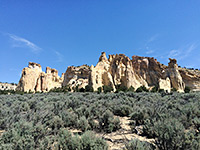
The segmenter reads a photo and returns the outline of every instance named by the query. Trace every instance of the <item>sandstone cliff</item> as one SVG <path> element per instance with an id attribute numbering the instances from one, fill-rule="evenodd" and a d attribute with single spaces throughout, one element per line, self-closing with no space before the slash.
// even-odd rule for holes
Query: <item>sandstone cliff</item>
<path id="1" fill-rule="evenodd" d="M 110 86 L 115 90 L 118 85 L 122 85 L 128 87 L 128 88 L 132 86 L 136 89 L 141 86 L 144 86 L 149 89 L 157 87 L 166 91 L 170 92 L 172 88 L 176 89 L 179 92 L 184 92 L 185 86 L 187 86 L 196 91 L 200 89 L 200 71 L 192 72 L 182 68 L 178 68 L 177 61 L 174 59 L 169 59 L 168 67 L 162 64 L 152 57 L 148 57 L 132 56 L 132 59 L 131 59 L 123 54 L 110 55 L 107 59 L 105 52 L 102 53 L 96 66 L 92 66 L 90 67 L 86 65 L 75 67 L 70 65 L 60 79 L 58 75 L 58 71 L 56 69 L 46 68 L 46 73 L 42 72 L 41 65 L 34 63 L 29 63 L 28 67 L 23 69 L 21 78 L 18 84 L 17 90 L 38 92 L 43 92 L 48 91 L 54 87 L 69 86 L 72 90 L 76 87 L 81 88 L 85 88 L 86 84 L 92 86 L 95 91 L 100 87 L 105 85 Z"/>
<path id="2" fill-rule="evenodd" d="M 63 79 L 58 76 L 58 72 L 56 69 L 52 69 L 49 67 L 46 68 L 46 73 L 42 71 L 41 65 L 36 63 L 30 62 L 29 63 L 28 67 L 24 68 L 22 71 L 22 75 L 20 80 L 17 86 L 16 90 L 20 90 L 26 92 L 45 92 L 55 87 L 61 87 L 63 80 Z"/>
<path id="3" fill-rule="evenodd" d="M 178 90 L 176 91 L 182 92 L 184 91 L 185 85 L 180 74 L 178 70 L 178 66 L 176 60 L 172 59 L 170 59 L 168 66 L 161 64 L 155 59 L 151 57 L 146 57 L 134 56 L 133 55 L 132 60 L 128 57 L 123 54 L 115 55 L 109 55 L 109 57 L 107 60 L 106 54 L 103 52 L 99 59 L 99 61 L 96 66 L 91 68 L 90 76 L 89 77 L 90 85 L 93 86 L 94 90 L 97 90 L 98 87 L 102 87 L 103 85 L 107 85 L 111 86 L 115 90 L 117 85 L 121 85 L 125 86 L 129 88 L 131 86 L 135 88 L 136 89 L 141 86 L 146 86 L 144 87 L 150 88 L 154 86 L 159 87 L 159 88 L 169 92 L 170 92 L 172 87 Z"/>
<path id="4" fill-rule="evenodd" d="M 189 87 L 191 90 L 196 91 L 200 91 L 200 71 L 198 70 L 193 70 L 181 68 L 179 68 L 179 71 L 182 77 L 183 81 L 185 84 L 185 86 Z"/>
<path id="5" fill-rule="evenodd" d="M 86 85 L 88 85 L 88 81 L 89 77 L 90 67 L 86 65 L 82 65 L 84 66 L 73 67 L 75 66 L 69 66 L 66 71 L 64 75 L 64 80 L 62 84 L 62 86 L 69 86 L 72 90 L 76 87 L 78 86 L 78 88 L 85 88 Z"/>

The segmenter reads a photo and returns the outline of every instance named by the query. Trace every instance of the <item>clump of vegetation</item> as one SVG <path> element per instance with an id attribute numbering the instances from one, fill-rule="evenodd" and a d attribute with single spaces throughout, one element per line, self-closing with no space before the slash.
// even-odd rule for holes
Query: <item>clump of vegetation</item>
<path id="1" fill-rule="evenodd" d="M 190 88 L 186 86 L 184 90 L 185 93 L 189 93 L 190 92 Z"/>
<path id="2" fill-rule="evenodd" d="M 145 86 L 141 86 L 135 91 L 138 92 L 149 92 L 149 91 Z"/>
<path id="3" fill-rule="evenodd" d="M 169 94 L 146 92 L 137 93 L 133 92 L 128 92 L 119 91 L 119 93 L 106 93 L 84 92 L 86 93 L 79 92 L 71 93 L 57 92 L 26 94 L 22 95 L 18 94 L 4 95 L 0 95 L 0 130 L 6 130 L 0 137 L 0 149 L 52 149 L 52 145 L 56 149 L 76 149 L 80 150 L 91 149 L 92 144 L 95 147 L 107 148 L 104 140 L 96 138 L 91 134 L 96 132 L 109 133 L 119 130 L 121 123 L 118 117 L 130 117 L 130 127 L 134 133 L 138 126 L 142 131 L 140 135 L 155 139 L 154 145 L 159 149 L 175 149 L 179 150 L 186 149 L 200 149 L 200 93 L 196 92 L 186 93 L 180 93 L 176 92 Z M 127 145 L 127 149 L 140 149 L 144 148 L 149 150 L 152 146 L 140 141 L 131 142 Z M 75 129 L 82 130 L 78 135 L 72 135 L 68 130 Z"/>
<path id="4" fill-rule="evenodd" d="M 113 91 L 113 88 L 110 86 L 104 85 L 103 88 L 103 92 L 106 93 Z"/>
<path id="5" fill-rule="evenodd" d="M 154 146 L 151 144 L 147 142 L 143 142 L 138 140 L 139 139 L 136 139 L 132 140 L 128 143 L 126 145 L 126 150 L 155 150 L 156 149 L 155 146 Z"/>

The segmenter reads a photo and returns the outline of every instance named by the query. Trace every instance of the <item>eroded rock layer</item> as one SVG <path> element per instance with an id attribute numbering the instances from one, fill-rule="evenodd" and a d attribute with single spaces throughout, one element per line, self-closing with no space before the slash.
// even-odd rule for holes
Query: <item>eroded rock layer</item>
<path id="1" fill-rule="evenodd" d="M 73 66 L 69 66 L 66 71 L 64 75 L 64 80 L 62 86 L 69 86 L 72 90 L 76 87 L 81 88 L 85 88 L 86 85 L 88 85 L 88 81 L 89 77 L 90 67 L 86 65 L 82 65 L 82 66 L 75 67 Z"/>
<path id="2" fill-rule="evenodd" d="M 60 79 L 58 75 L 58 71 L 49 67 L 46 68 L 46 72 L 42 72 L 42 67 L 38 64 L 30 62 L 28 67 L 23 69 L 21 78 L 16 89 L 28 92 L 29 91 L 35 92 L 37 91 L 42 92 L 48 91 L 54 87 L 69 86 L 72 90 L 76 87 L 80 88 L 84 88 L 88 85 L 92 86 L 95 91 L 100 87 L 106 85 L 111 87 L 115 90 L 120 85 L 128 87 L 128 88 L 132 86 L 136 89 L 141 86 L 145 86 L 146 88 L 151 89 L 154 87 L 170 92 L 173 88 L 180 92 L 184 92 L 185 86 L 189 87 L 193 90 L 198 91 L 200 90 L 200 71 L 191 71 L 187 69 L 179 68 L 175 59 L 169 59 L 168 67 L 162 64 L 152 57 L 148 57 L 132 56 L 132 59 L 131 59 L 123 54 L 110 55 L 107 59 L 105 52 L 102 53 L 96 66 L 89 66 L 85 65 L 76 67 L 70 65 Z"/>

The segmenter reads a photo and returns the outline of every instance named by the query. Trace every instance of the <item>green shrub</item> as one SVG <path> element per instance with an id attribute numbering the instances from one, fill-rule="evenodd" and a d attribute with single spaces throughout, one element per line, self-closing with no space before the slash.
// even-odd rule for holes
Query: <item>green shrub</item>
<path id="1" fill-rule="evenodd" d="M 76 136 L 72 136 L 70 132 L 65 129 L 62 129 L 59 134 L 58 137 L 58 142 L 55 147 L 58 149 L 69 150 L 107 150 L 108 148 L 107 143 L 103 140 L 100 138 L 95 137 L 93 133 L 88 131 L 84 133 L 81 137 Z"/>
<path id="2" fill-rule="evenodd" d="M 146 142 L 143 142 L 137 139 L 133 139 L 135 140 L 128 141 L 130 142 L 126 144 L 126 150 L 154 150 L 155 148 L 156 147 L 151 144 Z"/>
<path id="3" fill-rule="evenodd" d="M 102 130 L 108 133 L 110 133 L 119 129 L 120 127 L 120 120 L 118 118 L 114 118 L 114 116 L 112 112 L 108 110 L 106 110 L 106 111 L 102 116 L 99 121 L 100 127 Z"/>
<path id="4" fill-rule="evenodd" d="M 154 93 L 158 91 L 158 87 L 156 86 L 154 86 L 151 91 L 152 92 Z"/>
<path id="5" fill-rule="evenodd" d="M 126 116 L 128 117 L 132 112 L 133 111 L 132 107 L 131 107 L 127 105 L 119 105 L 121 106 L 116 106 L 113 108 L 113 112 L 115 115 L 123 117 Z"/>
<path id="6" fill-rule="evenodd" d="M 82 86 L 82 88 L 78 89 L 78 92 L 85 92 L 85 90 Z"/>
<path id="7" fill-rule="evenodd" d="M 97 88 L 97 92 L 99 95 L 102 91 L 102 88 L 100 87 Z"/>
<path id="8" fill-rule="evenodd" d="M 184 90 L 185 93 L 189 93 L 190 92 L 190 88 L 186 86 Z"/>
<path id="9" fill-rule="evenodd" d="M 88 131 L 86 132 L 81 136 L 81 140 L 82 148 L 81 150 L 108 150 L 108 146 L 107 144 L 103 139 L 95 137 L 93 133 Z"/>
<path id="10" fill-rule="evenodd" d="M 94 90 L 92 86 L 88 85 L 85 87 L 85 91 L 88 92 L 93 92 Z"/>
<path id="11" fill-rule="evenodd" d="M 78 125 L 82 132 L 83 131 L 84 132 L 88 129 L 89 125 L 87 120 L 85 116 L 82 116 L 78 122 Z"/>
<path id="12" fill-rule="evenodd" d="M 137 93 L 145 91 L 143 92 L 149 92 L 149 90 L 144 86 L 140 86 L 136 91 Z"/>
<path id="13" fill-rule="evenodd" d="M 135 90 L 136 89 L 132 86 L 131 85 L 128 89 L 129 92 L 134 92 Z"/>
<path id="14" fill-rule="evenodd" d="M 178 121 L 175 119 L 166 119 L 166 120 L 155 122 L 154 129 L 155 134 L 156 138 L 155 144 L 156 144 L 159 149 L 175 150 L 179 150 L 183 149 L 184 141 L 184 133 L 185 129 L 183 125 Z"/>
<path id="15" fill-rule="evenodd" d="M 110 86 L 104 85 L 103 88 L 104 93 L 107 93 L 113 91 L 113 88 Z"/>
<path id="16" fill-rule="evenodd" d="M 125 86 L 120 84 L 121 85 L 116 85 L 116 93 L 121 92 L 119 91 L 127 92 L 128 90 L 129 89 Z"/>

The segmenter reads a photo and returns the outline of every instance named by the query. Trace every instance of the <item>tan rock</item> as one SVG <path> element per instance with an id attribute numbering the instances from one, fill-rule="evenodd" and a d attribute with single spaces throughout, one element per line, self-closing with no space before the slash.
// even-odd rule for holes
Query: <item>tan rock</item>
<path id="1" fill-rule="evenodd" d="M 169 79 L 170 77 L 172 87 L 174 88 L 179 92 L 184 92 L 185 87 L 185 83 L 183 81 L 178 69 L 178 67 L 176 59 L 170 59 L 169 57 L 170 62 L 168 64 L 168 68 L 166 70 L 167 76 L 169 76 Z"/>
<path id="2" fill-rule="evenodd" d="M 200 91 L 200 71 L 198 70 L 193 70 L 189 69 L 179 68 L 179 71 L 185 84 L 185 86 L 189 87 L 192 91 Z"/>
<path id="3" fill-rule="evenodd" d="M 82 65 L 82 66 L 75 67 L 73 66 L 69 66 L 66 71 L 64 75 L 64 78 L 62 86 L 70 86 L 71 88 L 72 89 L 76 87 L 77 85 L 79 89 L 80 88 L 85 88 L 86 85 L 88 85 L 88 81 L 90 69 L 90 67 L 86 65 Z"/>
<path id="4" fill-rule="evenodd" d="M 36 63 L 30 62 L 29 63 L 28 67 L 24 68 L 22 71 L 21 79 L 20 80 L 16 89 L 21 91 L 28 92 L 35 92 L 38 78 L 39 78 L 40 74 L 42 71 L 41 65 Z"/>
<path id="5" fill-rule="evenodd" d="M 160 64 L 157 60 L 152 57 L 147 57 L 133 56 L 132 59 L 132 61 L 134 69 L 135 72 L 147 82 L 148 86 L 158 86 L 159 82 L 159 79 L 163 77 L 163 72 L 166 67 L 165 65 Z"/>
<path id="6" fill-rule="evenodd" d="M 14 92 L 17 86 L 15 83 L 4 83 L 0 82 L 0 90 L 14 90 Z"/>
<path id="7" fill-rule="evenodd" d="M 168 77 L 165 79 L 159 79 L 159 89 L 163 89 L 163 90 L 168 92 L 169 94 L 171 91 L 171 82 L 169 78 Z"/>
<path id="8" fill-rule="evenodd" d="M 90 85 L 92 85 L 95 91 L 99 87 L 101 87 L 105 85 L 110 86 L 115 90 L 117 85 L 123 85 L 128 87 L 132 86 L 136 88 L 137 88 L 143 85 L 148 86 L 145 80 L 136 74 L 133 67 L 132 61 L 126 56 L 122 54 L 113 55 L 109 55 L 109 59 L 107 59 L 105 52 L 103 52 L 99 59 L 99 61 L 96 66 L 91 68 L 90 76 L 89 77 Z"/>
<path id="9" fill-rule="evenodd" d="M 36 91 L 48 91 L 54 87 L 69 86 L 73 89 L 76 87 L 81 88 L 89 84 L 93 87 L 95 91 L 100 87 L 103 87 L 104 85 L 111 86 L 115 92 L 117 85 L 122 85 L 128 87 L 128 88 L 132 86 L 136 89 L 141 86 L 145 86 L 146 88 L 151 89 L 155 86 L 170 92 L 171 88 L 175 88 L 178 92 L 184 92 L 185 85 L 189 87 L 195 91 L 200 91 L 200 71 L 192 71 L 187 69 L 179 68 L 175 59 L 169 59 L 168 67 L 160 63 L 152 57 L 148 57 L 132 56 L 132 60 L 128 57 L 123 54 L 109 55 L 109 58 L 106 57 L 106 53 L 103 51 L 96 66 L 90 66 L 85 65 L 77 67 L 72 66 L 68 67 L 65 73 L 60 78 L 58 75 L 58 71 L 49 67 L 46 68 L 46 73 L 42 72 L 41 66 L 38 64 L 30 62 L 28 67 L 23 69 L 21 78 L 16 89 L 28 92 L 29 91 L 35 92 Z"/>
<path id="10" fill-rule="evenodd" d="M 46 68 L 46 73 L 42 72 L 42 70 L 41 65 L 36 63 L 30 62 L 28 67 L 23 69 L 21 78 L 18 84 L 16 89 L 19 90 L 26 92 L 46 92 L 53 88 L 57 87 L 61 87 L 63 80 L 63 79 L 58 76 L 58 72 L 56 69 L 52 69 L 49 67 Z"/>

